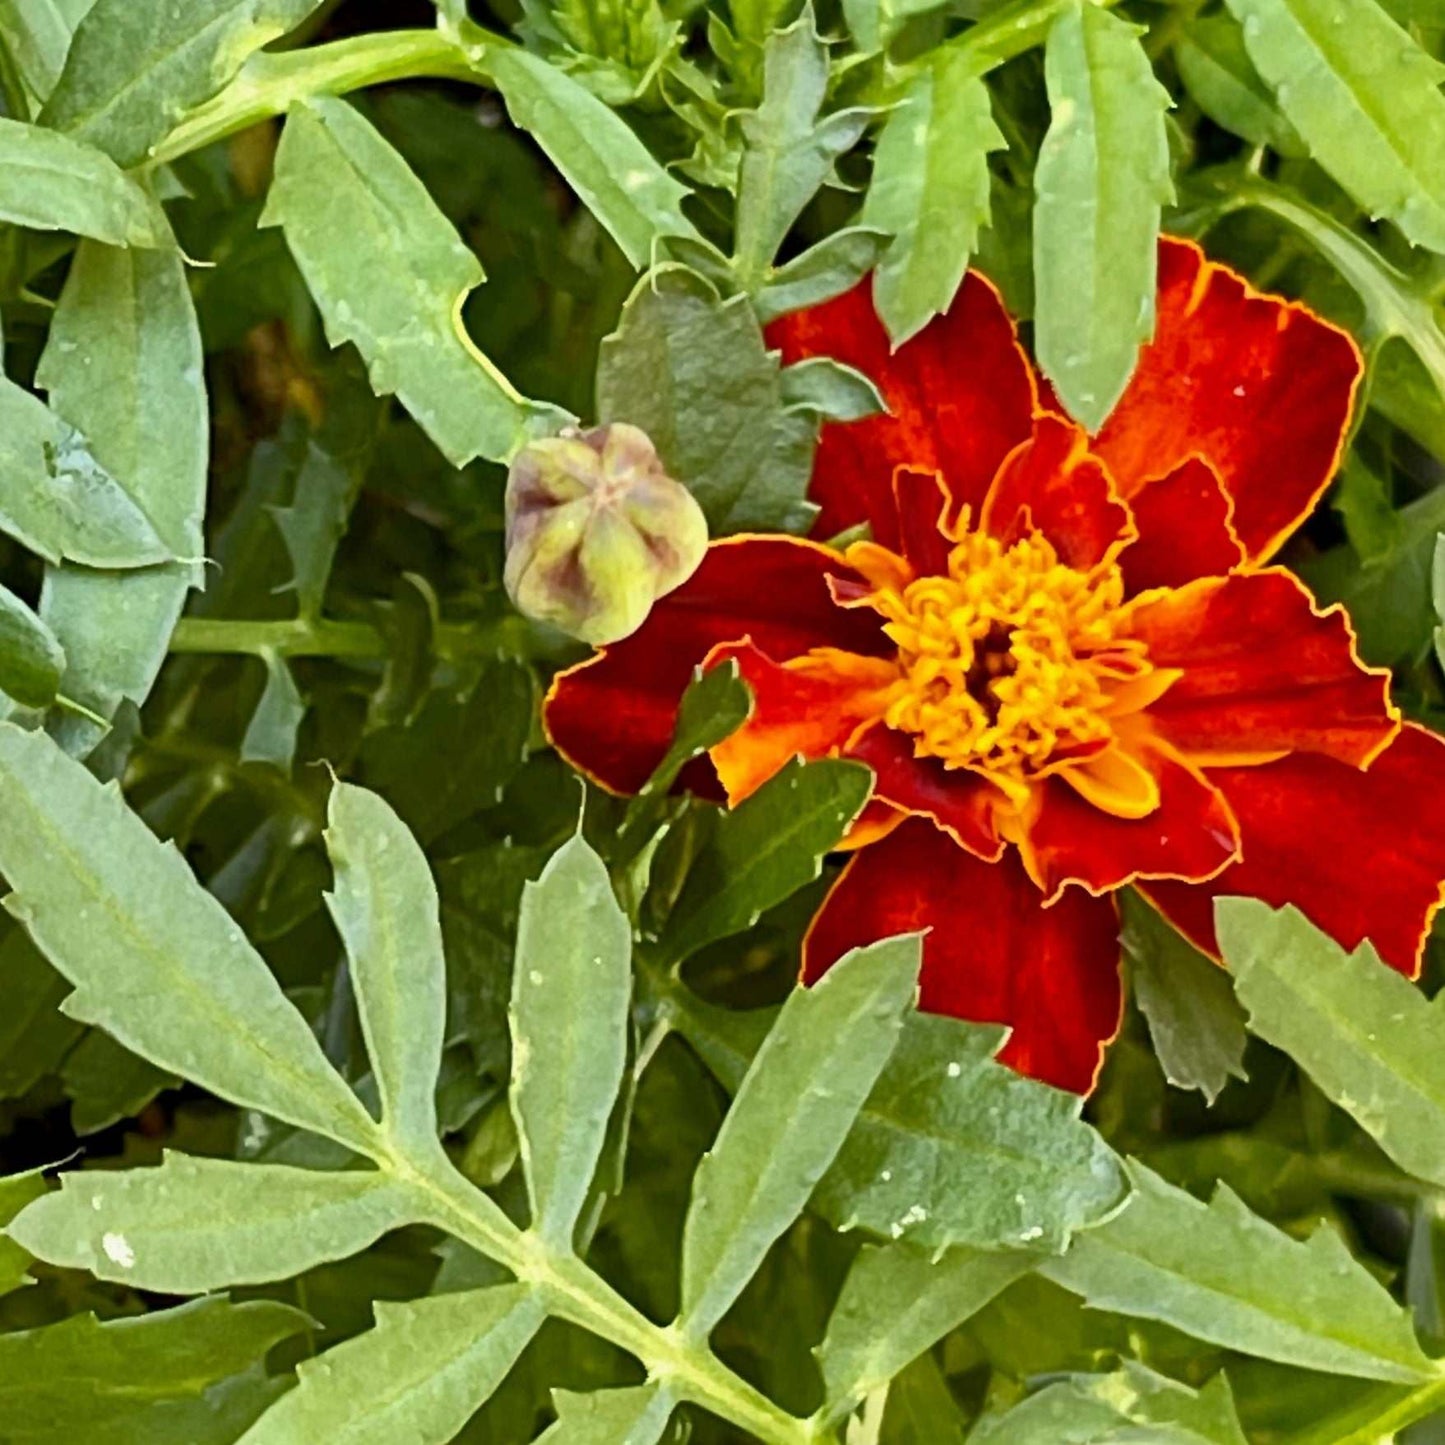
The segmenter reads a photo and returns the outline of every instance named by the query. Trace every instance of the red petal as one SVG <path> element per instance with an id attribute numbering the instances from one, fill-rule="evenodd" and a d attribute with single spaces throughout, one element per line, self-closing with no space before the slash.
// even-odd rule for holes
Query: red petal
<path id="1" fill-rule="evenodd" d="M 1311 511 L 1337 467 L 1363 363 L 1353 339 L 1303 306 L 1257 292 L 1239 274 L 1207 260 L 1195 243 L 1167 238 L 1160 245 L 1156 338 L 1143 349 L 1134 377 L 1094 443 L 1128 499 L 1147 483 L 1165 476 L 1196 452 L 1213 464 L 1235 504 L 1235 526 L 1252 560 L 1268 558 Z"/>
<path id="2" fill-rule="evenodd" d="M 898 522 L 899 550 L 917 575 L 947 575 L 953 540 L 943 531 L 951 506 L 951 498 L 940 473 L 902 466 L 894 472 L 893 485 Z"/>
<path id="3" fill-rule="evenodd" d="M 1206 885 L 1148 884 L 1144 890 L 1179 929 L 1208 951 L 1217 952 L 1211 905 L 1216 896 L 1249 895 L 1278 907 L 1291 902 L 1348 950 L 1370 937 L 1385 962 L 1412 977 L 1418 970 L 1445 874 L 1445 812 L 1438 803 L 1445 794 L 1445 739 L 1409 723 L 1366 772 L 1320 756 L 1297 755 L 1261 767 L 1212 770 L 1209 778 L 1223 791 L 1239 819 L 1243 837 L 1243 858 Z"/>
<path id="4" fill-rule="evenodd" d="M 1257 573 L 1200 579 L 1179 590 L 1142 597 L 1133 610 L 1133 631 L 1148 644 L 1150 661 L 1158 668 L 1181 669 L 1182 675 L 1147 712 L 1159 734 L 1195 761 L 1207 766 L 1260 760 L 1292 750 L 1322 753 L 1362 767 L 1396 732 L 1398 716 L 1388 701 L 1389 671 L 1367 669 L 1356 656 L 1352 630 L 1341 606 L 1317 612 L 1308 593 L 1292 574 L 1276 568 Z"/>
<path id="5" fill-rule="evenodd" d="M 1073 889 L 1049 910 L 1012 852 L 994 864 L 973 857 L 924 820 L 908 820 L 882 841 L 859 852 L 847 866 L 816 917 L 804 945 L 804 979 L 814 981 L 847 950 L 901 933 L 930 929 L 924 942 L 921 1008 L 972 1021 L 1004 1023 L 1013 1031 L 1000 1057 L 1018 1071 L 1074 1092 L 1088 1093 L 1096 1079 L 1104 1047 L 1117 1031 L 1122 1003 L 1119 975 L 1118 920 L 1112 903 Z"/>
<path id="6" fill-rule="evenodd" d="M 1162 748 L 1141 748 L 1135 756 L 1151 771 L 1159 787 L 1159 806 L 1142 818 L 1119 817 L 1094 806 L 1057 774 L 1044 779 L 1040 791 L 1040 810 L 1020 848 L 1030 873 L 1052 902 L 1062 896 L 1067 883 L 1077 883 L 1097 896 L 1140 878 L 1172 878 L 1198 881 L 1217 875 L 1238 853 L 1239 827 L 1223 796 L 1202 774 Z"/>
<path id="7" fill-rule="evenodd" d="M 828 575 L 850 573 L 837 554 L 816 544 L 792 538 L 735 537 L 713 544 L 693 578 L 659 602 L 640 631 L 555 678 L 542 714 L 549 739 L 572 764 L 612 791 L 635 793 L 656 768 L 671 741 L 678 702 L 699 665 L 716 645 L 749 637 L 772 657 L 783 661 L 821 645 L 869 655 L 892 655 L 894 647 L 880 631 L 878 615 L 866 610 L 845 611 L 835 606 L 828 588 Z"/>
<path id="8" fill-rule="evenodd" d="M 1233 504 L 1213 468 L 1201 457 L 1190 457 L 1166 477 L 1143 488 L 1131 501 L 1139 539 L 1125 549 L 1120 560 L 1130 595 L 1161 587 L 1177 588 L 1196 578 L 1229 574 L 1245 560 L 1245 550 L 1232 524 Z"/>
<path id="9" fill-rule="evenodd" d="M 705 661 L 706 668 L 734 658 L 753 695 L 752 713 L 742 727 L 710 752 L 730 805 L 742 801 L 799 754 L 811 759 L 839 754 L 860 726 L 879 718 L 887 703 L 886 692 L 898 675 L 896 662 L 833 651 L 805 655 L 785 668 L 747 640 L 715 647 Z"/>
<path id="10" fill-rule="evenodd" d="M 849 749 L 849 756 L 869 765 L 875 772 L 875 797 L 900 809 L 928 816 L 961 846 L 989 861 L 998 859 L 1005 846 L 995 829 L 995 805 L 1002 798 L 997 788 L 968 770 L 947 770 L 936 758 L 915 758 L 911 739 L 897 730 L 881 726 L 870 729 Z"/>
<path id="11" fill-rule="evenodd" d="M 1062 562 L 1079 570 L 1088 570 L 1106 557 L 1112 548 L 1136 535 L 1130 510 L 1119 498 L 1105 466 L 1089 453 L 1087 434 L 1073 423 L 1047 412 L 1036 416 L 1032 437 L 1009 454 L 991 485 L 980 514 L 979 528 L 1006 542 L 1037 528 L 1053 544 Z"/>
<path id="12" fill-rule="evenodd" d="M 891 485 L 895 466 L 941 471 L 956 502 L 978 506 L 1005 455 L 1029 435 L 1036 396 L 1032 370 L 996 290 L 979 275 L 968 274 L 951 309 L 894 352 L 873 307 L 868 280 L 827 303 L 782 317 L 767 329 L 768 344 L 779 347 L 787 364 L 815 356 L 830 356 L 871 376 L 889 405 L 890 414 L 823 427 L 810 494 L 823 508 L 813 531 L 826 538 L 867 520 L 878 543 L 897 550 L 898 540 Z"/>

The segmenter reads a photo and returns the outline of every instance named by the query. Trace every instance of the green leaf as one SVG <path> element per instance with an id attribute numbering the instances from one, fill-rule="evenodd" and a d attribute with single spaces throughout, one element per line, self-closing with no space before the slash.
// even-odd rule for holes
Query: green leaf
<path id="1" fill-rule="evenodd" d="M 394 1141 L 423 1156 L 434 1148 L 437 1134 L 435 1093 L 442 1055 L 446 1012 L 446 973 L 436 889 L 425 855 L 409 831 L 382 797 L 361 788 L 337 782 L 330 796 L 326 842 L 335 872 L 335 886 L 326 901 L 345 944 L 363 1030 L 382 1105 L 382 1122 Z"/>
<path id="2" fill-rule="evenodd" d="M 753 297 L 754 309 L 759 319 L 765 323 L 788 312 L 822 303 L 850 289 L 875 267 L 892 240 L 891 234 L 862 226 L 854 226 L 835 232 L 781 266 L 771 270 L 769 280 Z"/>
<path id="3" fill-rule="evenodd" d="M 721 814 L 693 866 L 666 925 L 661 947 L 671 959 L 684 959 L 714 941 L 744 930 L 767 910 L 819 876 L 824 856 L 835 847 L 865 803 L 873 783 L 870 771 L 854 763 L 830 759 L 808 763 L 797 757 L 738 807 Z"/>
<path id="4" fill-rule="evenodd" d="M 1276 911 L 1256 899 L 1223 898 L 1215 905 L 1221 948 L 1254 1032 L 1291 1055 L 1325 1094 L 1354 1117 L 1404 1169 L 1422 1179 L 1445 1185 L 1445 1061 L 1440 1046 L 1445 1017 L 1444 995 L 1431 1002 L 1406 978 L 1383 964 L 1368 941 L 1349 954 L 1291 906 Z"/>
<path id="5" fill-rule="evenodd" d="M 132 568 L 168 561 L 173 557 L 148 517 L 121 484 L 100 465 L 79 433 L 34 395 L 0 377 L 0 528 L 54 565 L 65 559 L 91 567 Z"/>
<path id="6" fill-rule="evenodd" d="M 664 170 L 624 121 L 568 74 L 519 48 L 497 48 L 486 53 L 486 69 L 504 96 L 513 124 L 530 133 L 594 216 L 611 235 L 635 269 L 650 264 L 657 241 L 666 236 L 682 236 L 701 243 L 701 238 L 682 212 L 681 201 L 691 193 Z"/>
<path id="7" fill-rule="evenodd" d="M 606 866 L 580 836 L 573 837 L 554 854 L 538 880 L 524 885 L 509 1014 L 513 1038 L 511 1104 L 516 1121 L 535 1231 L 553 1248 L 568 1249 L 599 1159 L 626 1062 L 631 976 L 631 929 L 615 898 Z"/>
<path id="8" fill-rule="evenodd" d="M 1174 50 L 1181 79 L 1193 100 L 1217 124 L 1256 145 L 1270 146 L 1285 157 L 1301 157 L 1308 153 L 1304 142 L 1276 107 L 1272 95 L 1250 61 L 1240 25 L 1226 11 L 1191 19 Z"/>
<path id="9" fill-rule="evenodd" d="M 126 699 L 139 706 L 154 682 L 188 591 L 202 581 L 203 520 L 209 459 L 209 430 L 201 344 L 183 261 L 176 253 L 113 249 L 87 240 L 77 250 L 37 373 L 37 383 L 49 392 L 52 409 L 86 437 L 96 463 L 118 481 L 148 518 L 176 563 L 123 574 L 62 566 L 47 573 L 39 613 L 54 631 L 69 660 L 62 691 L 108 719 Z M 58 729 L 64 743 L 76 751 L 89 750 L 101 735 L 94 725 L 75 718 Z"/>
<path id="10" fill-rule="evenodd" d="M 42 1168 L 0 1178 L 0 1230 L 10 1224 L 18 1213 L 33 1201 L 46 1195 L 47 1186 Z M 32 1282 L 28 1270 L 33 1256 L 6 1233 L 0 1233 L 0 1297 Z"/>
<path id="11" fill-rule="evenodd" d="M 753 1059 L 714 1144 L 697 1169 L 684 1232 L 680 1327 L 696 1338 L 708 1335 L 735 1301 L 769 1249 L 802 1210 L 819 1178 L 831 1163 L 896 1043 L 904 1011 L 914 1001 L 921 958 L 920 939 L 912 935 L 851 952 L 815 986 L 794 991 Z"/>
<path id="12" fill-rule="evenodd" d="M 0 42 L 13 61 L 33 100 L 41 104 L 49 96 L 64 66 L 75 29 L 96 0 L 0 0 Z"/>
<path id="13" fill-rule="evenodd" d="M 367 363 L 371 384 L 378 394 L 395 394 L 454 466 L 461 467 L 476 457 L 503 461 L 534 435 L 554 430 L 571 418 L 556 408 L 524 399 L 474 345 L 460 314 L 465 297 L 485 279 L 483 269 L 402 157 L 354 108 L 336 98 L 318 96 L 292 106 L 276 160 L 275 177 L 260 225 L 280 226 L 323 316 L 331 345 L 354 343 Z"/>
<path id="14" fill-rule="evenodd" d="M 268 968 L 218 902 L 199 886 L 178 851 L 159 842 L 113 788 L 104 786 L 44 736 L 0 723 L 0 869 L 14 890 L 4 904 L 25 926 L 51 962 L 76 986 L 63 1008 L 71 1017 L 104 1027 L 127 1047 L 241 1105 L 325 1135 L 364 1153 L 376 1131 L 356 1097 L 327 1062 L 308 1026 L 284 996 Z"/>
<path id="15" fill-rule="evenodd" d="M 323 1440 L 332 1445 L 445 1445 L 495 1390 L 542 1323 L 545 1312 L 528 1286 L 513 1285 L 430 1297 L 403 1304 L 377 1303 L 375 1328 L 298 1367 L 299 1384 L 266 1413 L 244 1437 L 240 1445 L 286 1445 Z"/>
<path id="16" fill-rule="evenodd" d="M 168 1294 L 196 1294 L 216 1289 L 285 1279 L 364 1249 L 388 1231 L 417 1217 L 406 1189 L 387 1175 L 372 1170 L 329 1173 L 280 1165 L 206 1159 L 168 1152 L 159 1168 L 73 1172 L 62 1175 L 62 1189 L 33 1202 L 8 1228 L 9 1235 L 35 1256 L 55 1265 L 89 1271 L 98 1277 Z"/>
<path id="17" fill-rule="evenodd" d="M 608 1445 L 657 1445 L 667 1427 L 674 1405 L 673 1397 L 657 1383 L 632 1388 L 599 1390 L 586 1394 L 558 1391 L 553 1396 L 559 1419 L 537 1440 L 537 1445 Z"/>
<path id="18" fill-rule="evenodd" d="M 301 1332 L 312 1323 L 302 1312 L 282 1303 L 263 1300 L 235 1305 L 220 1296 L 142 1315 L 100 1322 L 91 1314 L 77 1314 L 50 1326 L 0 1335 L 0 1411 L 8 1438 L 30 1441 L 90 1440 L 98 1438 L 97 1425 L 148 1406 L 200 1397 L 211 1385 L 261 1362 L 274 1345 Z M 155 1436 L 138 1433 L 102 1438 L 151 1442 Z"/>
<path id="19" fill-rule="evenodd" d="M 295 590 L 300 616 L 318 619 L 336 554 L 361 482 L 360 469 L 343 463 L 310 439 L 295 481 L 294 500 L 290 506 L 273 508 L 275 523 L 281 533 L 294 570 L 289 590 Z"/>
<path id="20" fill-rule="evenodd" d="M 36 229 L 66 231 L 114 245 L 164 248 L 174 244 L 167 221 L 154 197 L 103 152 L 58 132 L 0 118 L 0 219 Z"/>
<path id="21" fill-rule="evenodd" d="M 1301 1244 L 1249 1210 L 1223 1183 L 1207 1206 L 1132 1160 L 1127 1167 L 1135 1191 L 1126 1207 L 1110 1222 L 1078 1236 L 1066 1256 L 1041 1263 L 1039 1271 L 1097 1308 L 1162 1321 L 1201 1340 L 1298 1367 L 1372 1379 L 1408 1382 L 1428 1378 L 1433 1369 L 1417 1343 L 1410 1320 L 1326 1224 Z"/>
<path id="22" fill-rule="evenodd" d="M 1025 1253 L 954 1249 L 935 1259 L 902 1244 L 863 1247 L 846 1278 L 817 1355 L 826 1387 L 828 1416 L 835 1419 L 899 1374 L 911 1361 L 981 1309 L 1010 1284 L 1033 1268 L 1036 1257 Z"/>
<path id="23" fill-rule="evenodd" d="M 1273 90 L 1276 102 L 1319 162 L 1371 216 L 1392 220 L 1412 243 L 1445 252 L 1445 180 L 1438 161 L 1445 148 L 1445 100 L 1438 88 L 1445 70 L 1372 0 L 1227 0 L 1242 27 L 1246 49 L 1258 72 Z"/>
<path id="24" fill-rule="evenodd" d="M 966 1430 L 963 1414 L 935 1359 L 930 1355 L 922 1355 L 896 1376 L 886 1390 L 886 1396 L 874 1396 L 882 1400 L 883 1408 L 878 1439 L 890 1445 L 964 1445 Z"/>
<path id="25" fill-rule="evenodd" d="M 296 684 L 290 666 L 282 656 L 268 649 L 261 658 L 266 670 L 265 686 L 242 740 L 239 756 L 242 762 L 267 762 L 289 775 L 293 765 L 299 729 L 306 715 L 307 705 Z"/>
<path id="26" fill-rule="evenodd" d="M 1009 1410 L 984 1416 L 969 1437 L 970 1445 L 1033 1445 L 1046 1439 L 1052 1445 L 1107 1445 L 1128 1440 L 1148 1441 L 1152 1445 L 1247 1445 L 1226 1376 L 1218 1374 L 1199 1392 L 1132 1361 L 1125 1361 L 1119 1370 L 1107 1375 L 1079 1375 L 1048 1385 Z"/>
<path id="27" fill-rule="evenodd" d="M 813 357 L 788 366 L 781 374 L 785 402 L 791 407 L 810 411 L 821 418 L 832 421 L 855 421 L 887 411 L 887 404 L 874 382 L 862 372 L 828 357 Z"/>
<path id="28" fill-rule="evenodd" d="M 1231 1077 L 1244 1080 L 1245 1017 L 1227 973 L 1183 938 L 1152 906 L 1131 892 L 1122 903 L 1124 928 L 1121 941 L 1131 964 L 1130 976 L 1136 1000 L 1147 1021 L 1158 1058 L 1168 1081 L 1177 1087 L 1201 1091 L 1212 1105 Z"/>
<path id="29" fill-rule="evenodd" d="M 895 346 L 917 333 L 935 315 L 947 311 L 965 275 L 981 226 L 988 222 L 990 189 L 988 154 L 1006 144 L 992 117 L 990 95 L 972 55 L 944 46 L 913 78 L 883 129 L 875 151 L 873 175 L 861 217 L 863 223 L 893 234 L 893 241 L 874 275 L 874 302 Z"/>
<path id="30" fill-rule="evenodd" d="M 179 10 L 167 0 L 96 0 L 76 30 L 65 67 L 41 114 L 41 124 L 71 133 L 100 147 L 125 167 L 141 164 L 182 115 L 210 98 L 237 74 L 248 55 L 297 26 L 321 0 L 190 0 Z"/>
<path id="31" fill-rule="evenodd" d="M 31 608 L 7 588 L 0 584 L 0 690 L 24 707 L 45 708 L 54 700 L 65 666 L 65 655 L 53 633 Z"/>
<path id="32" fill-rule="evenodd" d="M 734 264 L 744 289 L 755 290 L 769 278 L 771 262 L 803 209 L 832 174 L 836 160 L 860 139 L 868 113 L 857 109 L 841 111 L 819 119 L 828 84 L 828 49 L 817 34 L 810 5 L 793 25 L 768 37 L 764 51 L 764 97 L 760 107 L 742 118 L 741 129 L 746 143 L 739 170 Z"/>
<path id="33" fill-rule="evenodd" d="M 628 421 L 648 432 L 671 475 L 689 487 L 707 515 L 712 535 L 754 530 L 806 531 L 817 509 L 805 500 L 811 468 L 811 448 L 799 447 L 796 427 L 783 408 L 778 357 L 768 351 L 757 319 L 744 296 L 721 301 L 709 283 L 681 266 L 667 265 L 645 276 L 625 305 L 618 329 L 602 343 L 597 382 L 598 410 L 602 421 Z M 811 443 L 814 428 L 809 421 L 805 438 Z"/>
<path id="34" fill-rule="evenodd" d="M 1139 41 L 1141 30 L 1094 4 L 1082 3 L 1063 12 L 1049 31 L 1044 65 L 1052 118 L 1039 154 L 1035 176 L 1034 249 L 1036 347 L 1040 365 L 1070 413 L 1092 431 L 1097 430 L 1120 397 L 1134 369 L 1140 344 L 1152 335 L 1161 205 L 1173 198 L 1164 116 L 1170 102 Z"/>
<path id="35" fill-rule="evenodd" d="M 1005 1036 L 1003 1029 L 920 1013 L 907 1019 L 903 1037 L 833 1168 L 824 1179 L 813 1203 L 838 1227 L 858 1227 L 932 1251 L 958 1246 L 1062 1252 L 1076 1231 L 1098 1223 L 1117 1208 L 1124 1190 L 1119 1163 L 1099 1135 L 1079 1119 L 1082 1099 L 1033 1081 L 994 1061 Z"/>

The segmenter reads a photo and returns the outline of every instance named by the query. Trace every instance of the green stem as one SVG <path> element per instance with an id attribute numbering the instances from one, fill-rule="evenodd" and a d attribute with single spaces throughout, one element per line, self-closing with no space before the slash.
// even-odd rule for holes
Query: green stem
<path id="1" fill-rule="evenodd" d="M 318 657 L 379 661 L 388 658 L 391 648 L 386 632 L 371 623 L 325 619 L 263 620 L 184 618 L 177 624 L 169 649 L 176 654 Z M 434 653 L 445 662 L 481 655 L 534 655 L 540 650 L 532 627 L 524 617 L 511 615 L 497 619 L 468 623 L 441 624 L 433 637 Z"/>
<path id="2" fill-rule="evenodd" d="M 1395 1439 L 1397 1433 L 1410 1425 L 1428 1418 L 1445 1408 L 1445 1378 L 1438 1378 L 1419 1386 L 1343 1436 L 1335 1438 L 1334 1445 L 1377 1445 Z"/>

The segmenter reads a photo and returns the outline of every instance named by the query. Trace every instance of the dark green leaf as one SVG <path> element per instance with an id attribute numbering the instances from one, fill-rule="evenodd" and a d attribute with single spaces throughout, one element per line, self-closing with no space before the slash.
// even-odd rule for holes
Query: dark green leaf
<path id="1" fill-rule="evenodd" d="M 33 1201 L 42 1197 L 47 1191 L 43 1170 L 37 1169 L 0 1178 L 0 1230 L 10 1224 L 18 1213 Z M 0 1234 L 0 1297 L 32 1282 L 27 1271 L 33 1256 L 7 1234 Z"/>
<path id="2" fill-rule="evenodd" d="M 879 1435 L 880 1445 L 963 1445 L 965 1434 L 964 1418 L 946 1380 L 933 1357 L 924 1354 L 894 1378 L 887 1390 Z"/>
<path id="3" fill-rule="evenodd" d="M 65 655 L 53 633 L 33 611 L 7 588 L 0 584 L 0 690 L 24 707 L 45 708 L 54 700 L 65 665 Z"/>
<path id="4" fill-rule="evenodd" d="M 1275 106 L 1273 97 L 1249 59 L 1240 25 L 1226 11 L 1192 19 L 1174 50 L 1181 77 L 1191 97 L 1213 121 L 1256 145 L 1268 145 L 1285 156 L 1298 157 L 1308 153 L 1303 140 Z"/>
<path id="5" fill-rule="evenodd" d="M 832 421 L 855 421 L 887 411 L 887 404 L 874 382 L 860 371 L 827 357 L 813 357 L 786 367 L 781 374 L 784 400 L 789 407 L 809 411 L 824 419 Z"/>
<path id="6" fill-rule="evenodd" d="M 828 300 L 850 289 L 874 267 L 890 243 L 891 235 L 860 225 L 835 232 L 784 264 L 772 270 L 768 282 L 754 296 L 754 309 L 764 323 L 783 314 Z"/>
<path id="7" fill-rule="evenodd" d="M 295 591 L 300 615 L 311 619 L 320 616 L 326 587 L 338 546 L 343 535 L 360 482 L 360 475 L 313 441 L 308 441 L 303 461 L 297 473 L 292 505 L 274 508 L 275 522 L 283 537 L 293 569 L 291 589 Z"/>

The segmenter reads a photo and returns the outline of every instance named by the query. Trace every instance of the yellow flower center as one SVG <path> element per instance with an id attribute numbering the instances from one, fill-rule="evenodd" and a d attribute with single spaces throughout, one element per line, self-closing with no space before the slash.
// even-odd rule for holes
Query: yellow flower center
<path id="1" fill-rule="evenodd" d="M 1112 560 L 1084 573 L 1061 563 L 1051 542 L 1036 533 L 1006 545 L 983 533 L 965 533 L 949 553 L 948 575 L 881 581 L 874 567 L 864 566 L 881 584 L 868 601 L 886 620 L 884 631 L 897 645 L 901 676 L 893 687 L 883 721 L 914 736 L 916 755 L 937 757 L 947 768 L 968 768 L 985 774 L 1011 794 L 1027 793 L 1027 779 L 1103 752 L 1115 739 L 1111 719 L 1118 687 L 1151 671 L 1141 642 L 1122 634 L 1123 580 Z"/>

